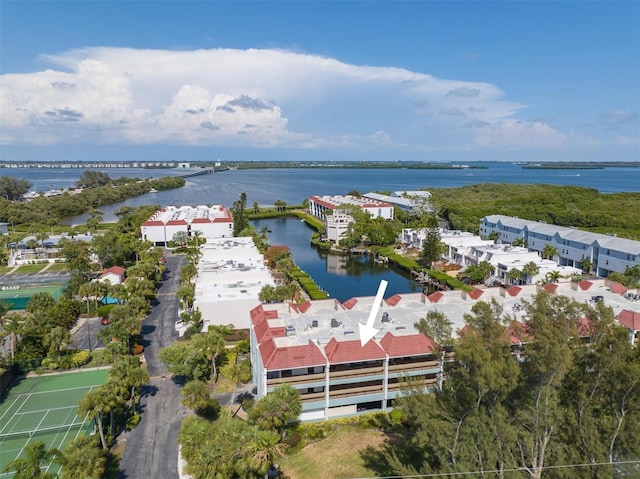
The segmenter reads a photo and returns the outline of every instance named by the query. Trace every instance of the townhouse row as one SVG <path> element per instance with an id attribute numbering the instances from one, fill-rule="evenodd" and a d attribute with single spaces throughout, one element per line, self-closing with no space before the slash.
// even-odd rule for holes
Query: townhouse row
<path id="1" fill-rule="evenodd" d="M 481 219 L 480 226 L 480 235 L 483 237 L 496 236 L 496 242 L 510 244 L 519 239 L 524 240 L 528 249 L 540 253 L 549 245 L 557 250 L 557 255 L 553 258 L 561 266 L 581 267 L 587 259 L 590 263 L 592 269 L 598 277 L 606 277 L 612 272 L 618 272 L 622 273 L 628 268 L 640 265 L 640 242 L 604 234 L 593 233 L 573 228 L 559 226 L 502 215 L 490 215 Z"/>

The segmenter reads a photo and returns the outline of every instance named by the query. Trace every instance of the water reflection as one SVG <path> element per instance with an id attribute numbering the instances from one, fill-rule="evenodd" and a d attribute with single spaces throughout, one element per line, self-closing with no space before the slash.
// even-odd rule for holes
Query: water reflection
<path id="1" fill-rule="evenodd" d="M 354 296 L 374 296 L 382 279 L 389 282 L 385 296 L 388 297 L 394 294 L 421 291 L 420 286 L 397 270 L 377 263 L 369 256 L 344 256 L 320 251 L 311 245 L 310 241 L 313 229 L 296 219 L 272 219 L 256 220 L 252 222 L 257 230 L 266 227 L 272 232 L 268 235 L 270 245 L 286 245 L 291 249 L 292 257 L 299 267 L 311 275 L 318 285 L 328 292 L 330 296 L 343 302 Z"/>

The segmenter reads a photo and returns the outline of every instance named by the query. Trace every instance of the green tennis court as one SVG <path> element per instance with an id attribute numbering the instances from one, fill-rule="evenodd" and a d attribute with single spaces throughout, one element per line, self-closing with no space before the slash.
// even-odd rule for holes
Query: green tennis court
<path id="1" fill-rule="evenodd" d="M 78 372 L 23 379 L 10 389 L 0 405 L 0 478 L 10 478 L 13 473 L 2 473 L 7 464 L 21 456 L 26 445 L 32 442 L 43 441 L 48 448 L 63 449 L 66 444 L 80 435 L 89 434 L 93 428 L 93 422 L 78 415 L 77 404 L 84 395 L 93 388 L 105 383 L 107 379 L 107 370 L 96 370 L 85 372 Z M 60 467 L 52 463 L 47 472 L 57 474 Z"/>
<path id="2" fill-rule="evenodd" d="M 64 284 L 43 284 L 36 286 L 0 285 L 0 301 L 10 304 L 12 310 L 24 309 L 33 295 L 43 292 L 49 293 L 56 301 L 60 296 L 64 287 Z"/>

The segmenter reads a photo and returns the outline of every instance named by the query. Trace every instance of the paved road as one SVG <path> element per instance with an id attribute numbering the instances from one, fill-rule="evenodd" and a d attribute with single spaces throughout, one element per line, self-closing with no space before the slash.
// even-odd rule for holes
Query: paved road
<path id="1" fill-rule="evenodd" d="M 103 343 L 98 338 L 98 334 L 102 328 L 107 327 L 101 324 L 99 316 L 94 318 L 88 318 L 81 320 L 82 323 L 73 334 L 73 340 L 70 346 L 70 349 L 88 350 L 94 350 L 97 348 L 103 348 Z"/>
<path id="2" fill-rule="evenodd" d="M 166 367 L 157 359 L 159 350 L 175 341 L 178 337 L 174 325 L 177 318 L 178 301 L 174 294 L 179 286 L 179 273 L 186 260 L 184 256 L 167 255 L 167 268 L 164 280 L 158 291 L 158 302 L 144 322 L 142 331 L 148 371 L 152 379 L 141 402 L 143 413 L 139 426 L 126 437 L 127 444 L 120 466 L 119 479 L 145 479 L 174 478 L 178 477 L 177 465 L 178 459 L 178 451 L 177 436 L 182 418 L 187 414 L 187 410 L 180 404 L 180 388 L 172 379 L 161 377 L 167 373 Z"/>

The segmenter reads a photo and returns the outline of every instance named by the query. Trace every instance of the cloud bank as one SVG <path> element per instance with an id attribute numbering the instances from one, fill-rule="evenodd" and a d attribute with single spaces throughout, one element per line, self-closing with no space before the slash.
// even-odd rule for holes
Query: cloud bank
<path id="1" fill-rule="evenodd" d="M 4 144 L 159 144 L 267 148 L 317 149 L 322 148 L 399 148 L 418 151 L 454 150 L 479 148 L 510 149 L 529 149 L 562 148 L 568 137 L 545 123 L 524 121 L 516 116 L 526 105 L 508 101 L 497 86 L 487 83 L 443 79 L 399 68 L 351 65 L 328 57 L 270 49 L 217 49 L 186 51 L 152 50 L 100 47 L 73 50 L 41 58 L 51 68 L 33 73 L 4 74 L 0 78 L 0 141 Z M 625 111 L 601 119 L 609 124 L 628 119 Z"/>

